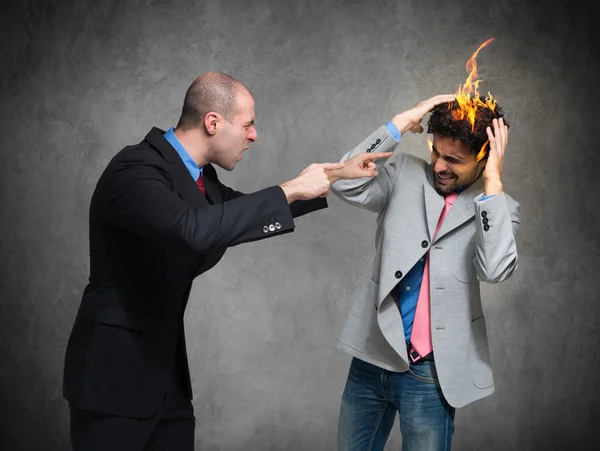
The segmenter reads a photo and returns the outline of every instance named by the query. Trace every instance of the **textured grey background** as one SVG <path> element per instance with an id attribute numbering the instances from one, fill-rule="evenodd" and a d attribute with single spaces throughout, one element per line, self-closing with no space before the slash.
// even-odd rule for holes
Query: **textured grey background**
<path id="1" fill-rule="evenodd" d="M 483 288 L 497 384 L 495 395 L 458 411 L 453 449 L 528 450 L 599 449 L 599 281 L 598 122 L 597 65 L 599 43 L 589 3 L 548 2 L 406 1 L 190 1 L 32 0 L 3 4 L 0 16 L 1 225 L 0 230 L 0 447 L 4 450 L 68 450 L 68 408 L 61 396 L 61 373 L 66 342 L 88 273 L 87 215 L 90 197 L 98 177 L 110 157 L 126 144 L 138 142 L 153 125 L 166 128 L 176 123 L 186 88 L 197 75 L 208 70 L 224 70 L 247 84 L 256 96 L 258 139 L 233 173 L 221 173 L 225 182 L 247 192 L 286 181 L 313 161 L 334 161 L 392 115 L 438 93 L 453 92 L 465 78 L 464 62 L 487 37 L 497 38 L 478 58 L 483 91 L 495 93 L 512 124 L 504 174 L 506 191 L 521 202 L 520 271 L 508 283 Z M 216 451 L 261 450 L 334 450 L 338 407 L 350 358 L 333 347 L 349 308 L 349 296 L 373 256 L 374 216 L 331 198 L 330 209 L 298 219 L 296 233 L 231 249 L 216 268 L 196 280 L 186 319 L 195 397 L 197 449 Z M 425 136 L 406 136 L 401 149 L 427 157 Z M 399 449 L 399 430 L 395 428 L 387 449 Z"/>

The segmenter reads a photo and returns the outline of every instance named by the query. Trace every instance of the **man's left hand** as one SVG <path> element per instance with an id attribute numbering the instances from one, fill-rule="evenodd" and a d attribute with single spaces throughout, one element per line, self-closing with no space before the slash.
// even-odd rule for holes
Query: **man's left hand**
<path id="1" fill-rule="evenodd" d="M 483 177 L 485 182 L 485 196 L 501 193 L 503 189 L 502 182 L 502 172 L 504 156 L 508 140 L 508 128 L 505 124 L 502 118 L 493 120 L 494 133 L 491 128 L 487 126 L 487 133 L 489 140 L 490 149 L 485 169 L 483 173 Z"/>

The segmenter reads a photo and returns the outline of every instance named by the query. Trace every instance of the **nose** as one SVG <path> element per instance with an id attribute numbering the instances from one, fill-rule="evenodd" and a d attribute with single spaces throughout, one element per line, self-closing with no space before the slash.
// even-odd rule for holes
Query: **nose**
<path id="1" fill-rule="evenodd" d="M 254 126 L 252 126 L 249 131 L 247 137 L 248 141 L 255 142 L 257 139 L 257 132 Z"/>
<path id="2" fill-rule="evenodd" d="M 443 160 L 442 158 L 437 158 L 433 163 L 434 172 L 438 173 L 442 173 L 448 170 L 448 166 L 447 165 Z"/>

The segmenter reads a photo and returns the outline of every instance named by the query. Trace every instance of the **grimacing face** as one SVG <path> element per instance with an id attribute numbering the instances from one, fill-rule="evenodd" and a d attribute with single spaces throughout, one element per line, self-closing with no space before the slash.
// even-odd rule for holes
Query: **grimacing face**
<path id="1" fill-rule="evenodd" d="M 470 184 L 480 176 L 485 166 L 485 159 L 477 162 L 475 154 L 458 140 L 434 134 L 431 156 L 431 160 L 434 174 L 434 183 L 436 191 L 441 194 L 444 194 L 452 192 L 459 188 Z"/>
<path id="2" fill-rule="evenodd" d="M 255 142 L 257 138 L 257 132 L 254 126 L 255 115 L 254 106 L 254 100 L 250 94 L 246 92 L 239 92 L 236 99 L 237 107 L 237 114 L 230 120 L 223 119 L 219 132 L 219 141 L 217 157 L 218 161 L 216 163 L 221 167 L 229 171 L 233 169 L 238 162 L 242 160 L 242 153 L 247 150 L 250 142 Z"/>

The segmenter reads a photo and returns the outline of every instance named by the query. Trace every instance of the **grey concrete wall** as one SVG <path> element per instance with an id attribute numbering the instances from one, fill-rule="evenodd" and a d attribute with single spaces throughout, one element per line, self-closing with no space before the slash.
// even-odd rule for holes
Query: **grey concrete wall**
<path id="1" fill-rule="evenodd" d="M 68 450 L 68 410 L 60 392 L 65 345 L 88 273 L 87 213 L 92 190 L 107 161 L 123 146 L 140 140 L 153 125 L 167 128 L 176 122 L 186 87 L 201 72 L 220 69 L 242 80 L 255 93 L 259 139 L 233 173 L 220 172 L 225 182 L 247 192 L 288 180 L 313 161 L 334 161 L 392 115 L 438 93 L 453 92 L 465 80 L 464 62 L 487 37 L 497 38 L 478 58 L 483 90 L 496 94 L 512 125 L 504 173 L 506 191 L 521 202 L 520 271 L 509 282 L 483 288 L 497 386 L 495 395 L 458 411 L 454 450 L 522 450 L 599 449 L 599 280 L 600 254 L 598 183 L 598 75 L 599 40 L 589 2 L 453 1 L 274 1 L 33 0 L 3 5 L 0 17 L 0 153 L 0 263 L 0 429 L 2 450 Z M 370 213 L 355 209 L 332 197 L 329 209 L 298 219 L 296 233 L 231 249 L 216 268 L 196 280 L 186 319 L 195 397 L 197 449 L 216 451 L 259 450 L 334 450 L 338 407 L 350 358 L 333 347 L 349 308 L 349 296 L 373 255 L 375 219 Z M 406 136 L 401 149 L 426 158 L 426 137 Z M 400 449 L 399 429 L 395 428 L 387 449 Z"/>

